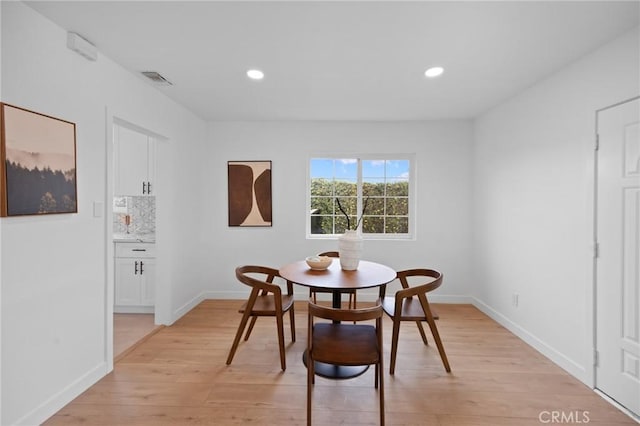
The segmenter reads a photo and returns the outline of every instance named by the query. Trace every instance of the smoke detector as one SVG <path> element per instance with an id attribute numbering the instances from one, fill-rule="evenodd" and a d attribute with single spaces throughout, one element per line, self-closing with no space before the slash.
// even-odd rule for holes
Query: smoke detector
<path id="1" fill-rule="evenodd" d="M 143 71 L 141 73 L 152 81 L 157 85 L 166 86 L 170 86 L 173 84 L 165 78 L 159 73 L 154 71 Z"/>

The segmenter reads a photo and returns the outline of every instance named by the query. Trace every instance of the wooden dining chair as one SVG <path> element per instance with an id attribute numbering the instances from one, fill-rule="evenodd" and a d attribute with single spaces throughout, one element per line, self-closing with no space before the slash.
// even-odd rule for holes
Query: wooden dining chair
<path id="1" fill-rule="evenodd" d="M 442 284 L 443 276 L 440 272 L 429 269 L 411 269 L 397 272 L 397 277 L 403 288 L 399 290 L 391 297 L 385 297 L 385 286 L 380 287 L 380 294 L 381 304 L 385 313 L 393 320 L 392 342 L 390 364 L 390 374 L 394 374 L 400 325 L 401 321 L 414 321 L 417 325 L 424 344 L 428 346 L 428 341 L 421 322 L 426 321 L 430 328 L 446 371 L 450 373 L 451 369 L 435 322 L 434 315 L 430 307 L 426 294 L 438 288 Z M 417 285 L 409 285 L 410 278 L 413 282 L 417 279 L 424 283 Z"/>
<path id="2" fill-rule="evenodd" d="M 284 342 L 284 333 L 283 316 L 289 311 L 292 342 L 295 342 L 295 321 L 294 306 L 293 285 L 290 281 L 286 281 L 286 294 L 283 294 L 279 284 L 274 283 L 274 278 L 281 278 L 277 269 L 261 266 L 245 265 L 236 268 L 235 273 L 238 280 L 252 288 L 249 298 L 241 307 L 239 312 L 243 314 L 226 362 L 228 366 L 232 361 L 249 318 L 252 318 L 243 340 L 247 341 L 259 316 L 275 316 L 276 318 L 281 367 L 283 371 L 286 370 L 286 362 Z"/>
<path id="3" fill-rule="evenodd" d="M 379 392 L 380 424 L 384 425 L 385 420 L 384 403 L 384 384 L 382 322 L 382 305 L 358 309 L 336 309 L 315 304 L 310 298 L 308 306 L 307 372 L 307 425 L 311 425 L 312 403 L 312 391 L 315 381 L 314 362 L 318 362 L 335 365 L 350 366 L 375 365 L 375 387 Z M 375 320 L 375 325 L 358 323 L 368 320 Z M 314 321 L 316 318 L 328 320 L 333 322 Z M 356 322 L 346 324 L 339 321 Z"/>
<path id="4" fill-rule="evenodd" d="M 346 289 L 344 290 L 340 290 L 341 294 L 349 294 L 348 309 L 356 309 L 356 289 Z M 313 300 L 314 303 L 317 303 L 316 293 L 332 293 L 332 290 L 328 289 L 321 288 L 315 287 L 309 287 L 309 295 Z M 318 254 L 318 256 L 326 256 L 334 258 L 339 258 L 339 251 L 329 251 Z"/>

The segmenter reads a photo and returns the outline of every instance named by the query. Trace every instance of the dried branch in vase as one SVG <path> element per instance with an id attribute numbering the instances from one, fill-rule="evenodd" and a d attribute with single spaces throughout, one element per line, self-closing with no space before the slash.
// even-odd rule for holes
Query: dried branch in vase
<path id="1" fill-rule="evenodd" d="M 366 211 L 367 206 L 369 198 L 368 196 L 363 203 L 363 207 L 362 212 L 360 216 L 357 220 L 354 228 L 351 228 L 351 221 L 349 216 L 341 204 L 339 199 L 337 196 L 335 199 L 337 203 L 339 209 L 344 215 L 346 219 L 347 223 L 346 230 L 357 230 L 360 225 L 361 222 Z"/>

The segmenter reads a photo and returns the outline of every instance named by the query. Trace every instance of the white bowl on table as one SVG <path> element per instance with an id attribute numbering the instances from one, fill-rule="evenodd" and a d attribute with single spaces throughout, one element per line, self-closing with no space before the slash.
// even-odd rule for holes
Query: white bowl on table
<path id="1" fill-rule="evenodd" d="M 331 264 L 333 260 L 331 257 L 325 256 L 308 256 L 305 260 L 309 267 L 313 270 L 326 270 Z"/>

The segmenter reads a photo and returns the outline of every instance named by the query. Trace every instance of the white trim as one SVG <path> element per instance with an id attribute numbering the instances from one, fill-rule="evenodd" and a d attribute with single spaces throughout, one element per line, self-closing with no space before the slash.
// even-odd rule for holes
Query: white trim
<path id="1" fill-rule="evenodd" d="M 565 370 L 580 381 L 591 387 L 587 381 L 587 372 L 584 367 L 547 344 L 536 336 L 508 318 L 476 298 L 474 296 L 472 304 L 499 324 L 501 325 L 556 364 Z"/>
<path id="2" fill-rule="evenodd" d="M 210 298 L 206 296 L 211 292 L 203 292 L 198 295 L 187 302 L 173 312 L 170 324 L 164 324 L 167 325 L 171 325 L 203 301 Z"/>
<path id="3" fill-rule="evenodd" d="M 623 406 L 603 392 L 598 389 L 594 389 L 594 392 L 601 397 L 606 401 L 616 408 L 621 411 L 628 416 L 637 423 L 640 424 L 640 417 L 636 415 L 625 407 Z"/>
<path id="4" fill-rule="evenodd" d="M 113 125 L 114 117 L 110 111 L 109 107 L 105 107 L 105 198 L 104 202 L 105 242 L 105 279 L 104 283 L 105 289 L 105 349 L 106 375 L 114 369 L 114 350 L 113 346 L 114 330 L 114 310 L 115 296 L 114 292 L 115 272 L 113 234 L 113 145 Z"/>
<path id="5" fill-rule="evenodd" d="M 105 252 L 106 281 L 105 286 L 105 325 L 105 354 L 107 366 L 106 374 L 113 370 L 113 324 L 115 281 L 115 257 L 113 241 L 113 198 L 114 194 L 113 179 L 114 175 L 113 128 L 116 125 L 128 128 L 146 135 L 158 143 L 168 141 L 170 139 L 121 117 L 125 116 L 106 105 L 105 110 L 105 142 L 106 162 L 105 167 L 106 171 L 105 200 L 105 241 L 107 245 Z M 156 300 L 153 308 L 154 316 L 154 323 L 168 325 L 165 317 L 170 311 L 170 290 L 168 281 L 156 278 Z M 156 200 L 160 199 L 162 191 L 156 188 L 155 194 Z M 153 168 L 158 173 L 157 160 Z M 162 238 L 156 238 L 156 243 Z M 158 237 L 159 232 L 155 231 Z"/>
<path id="6" fill-rule="evenodd" d="M 193 300 L 198 300 L 191 306 L 195 306 L 202 301 L 207 299 L 214 300 L 236 300 L 241 302 L 247 299 L 249 292 L 235 291 L 206 291 Z M 467 304 L 474 305 L 474 297 L 461 295 L 429 295 L 429 301 L 433 303 L 460 304 Z M 377 300 L 378 296 L 378 290 L 372 291 L 370 289 L 363 289 L 358 291 L 358 300 L 370 302 Z M 298 286 L 301 290 L 294 290 L 294 296 L 295 300 L 308 301 L 308 295 L 303 286 Z"/>
<path id="7" fill-rule="evenodd" d="M 154 314 L 154 306 L 114 306 L 113 312 L 116 313 L 133 314 L 131 313 Z"/>
<path id="8" fill-rule="evenodd" d="M 32 425 L 41 424 L 89 388 L 96 383 L 108 373 L 107 368 L 107 363 L 101 363 L 44 402 L 13 424 L 18 425 Z"/>

